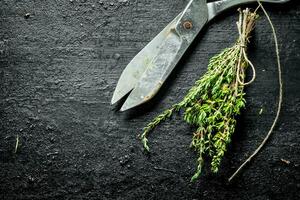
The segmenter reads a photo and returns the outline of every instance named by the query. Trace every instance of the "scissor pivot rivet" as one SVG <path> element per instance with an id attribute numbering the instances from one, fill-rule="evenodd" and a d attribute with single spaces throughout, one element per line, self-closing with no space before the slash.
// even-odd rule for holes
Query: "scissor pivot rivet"
<path id="1" fill-rule="evenodd" d="M 193 28 L 193 25 L 191 21 L 186 21 L 183 23 L 183 27 L 187 30 L 189 30 Z"/>

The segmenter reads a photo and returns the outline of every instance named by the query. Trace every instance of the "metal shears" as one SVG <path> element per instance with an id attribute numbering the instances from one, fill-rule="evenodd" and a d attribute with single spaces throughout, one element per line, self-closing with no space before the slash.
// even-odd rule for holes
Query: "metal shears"
<path id="1" fill-rule="evenodd" d="M 216 16 L 226 10 L 239 5 L 254 2 L 257 0 L 221 0 L 214 2 L 207 3 L 207 0 L 190 0 L 185 9 L 172 21 L 150 42 L 137 54 L 127 66 L 120 77 L 112 98 L 111 103 L 113 104 L 117 102 L 122 98 L 129 93 L 129 95 L 120 110 L 124 111 L 142 104 L 150 100 L 158 91 L 184 54 L 188 48 L 204 26 L 206 24 Z M 278 3 L 284 3 L 290 0 L 261 0 L 261 2 Z"/>

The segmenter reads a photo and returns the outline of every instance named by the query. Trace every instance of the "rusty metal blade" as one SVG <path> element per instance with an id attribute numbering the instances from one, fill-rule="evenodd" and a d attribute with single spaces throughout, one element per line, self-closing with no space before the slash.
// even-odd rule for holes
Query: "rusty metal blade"
<path id="1" fill-rule="evenodd" d="M 162 43 L 166 38 L 172 26 L 173 27 L 174 27 L 179 18 L 180 16 L 181 18 L 182 13 L 181 13 L 171 22 L 146 46 L 135 56 L 122 73 L 120 77 L 112 98 L 111 103 L 112 104 L 116 103 L 118 101 L 122 98 L 132 90 L 133 90 L 135 86 L 147 68 L 149 63 L 150 63 L 157 54 L 160 46 Z"/>
<path id="2" fill-rule="evenodd" d="M 146 70 L 129 96 L 120 110 L 122 111 L 126 110 L 141 104 L 147 101 L 153 97 L 157 92 L 160 88 L 163 82 L 165 72 L 168 70 L 168 66 L 176 64 L 176 60 L 175 58 L 182 45 L 182 42 L 179 36 L 175 32 L 170 32 L 166 39 L 162 43 L 160 48 L 157 52 L 158 54 L 148 65 Z"/>
<path id="3" fill-rule="evenodd" d="M 205 0 L 195 0 L 190 2 L 186 9 L 183 12 L 176 23 L 175 27 L 170 27 L 166 37 L 162 42 L 156 51 L 156 55 L 148 64 L 145 71 L 140 78 L 128 97 L 121 109 L 123 111 L 144 103 L 149 100 L 157 93 L 160 88 L 172 71 L 187 49 L 203 27 L 208 21 L 208 9 Z"/>

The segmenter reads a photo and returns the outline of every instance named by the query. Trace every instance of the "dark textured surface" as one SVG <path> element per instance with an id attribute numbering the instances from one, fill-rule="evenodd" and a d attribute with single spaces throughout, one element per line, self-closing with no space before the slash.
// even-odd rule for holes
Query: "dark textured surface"
<path id="1" fill-rule="evenodd" d="M 267 6 L 277 30 L 282 57 L 284 85 L 284 102 L 282 114 L 273 136 L 261 153 L 231 185 L 225 181 L 256 147 L 261 142 L 272 122 L 275 112 L 278 90 L 276 65 L 271 33 L 265 17 L 259 20 L 252 43 L 250 56 L 257 68 L 257 81 L 247 88 L 247 108 L 239 121 L 239 128 L 234 137 L 233 142 L 224 160 L 219 174 L 214 175 L 206 171 L 197 183 L 188 182 L 195 169 L 196 154 L 189 148 L 192 130 L 178 118 L 164 124 L 157 129 L 149 138 L 152 151 L 150 155 L 144 154 L 137 135 L 145 124 L 161 111 L 179 100 L 193 83 L 205 70 L 209 58 L 234 42 L 237 36 L 235 21 L 238 15 L 231 11 L 221 16 L 210 25 L 197 40 L 154 100 L 146 105 L 126 113 L 119 113 L 109 104 L 114 88 L 123 69 L 136 53 L 154 37 L 186 4 L 188 0 L 115 0 L 107 1 L 75 0 L 71 1 L 38 0 L 32 1 L 10 0 L 0 0 L 0 199 L 7 199 L 219 199 L 239 200 L 244 199 L 258 200 L 275 199 L 299 199 L 300 181 L 299 136 L 300 120 L 300 66 L 299 55 L 300 7 L 297 0 L 288 5 L 274 6 Z M 13 149 L 18 135 L 20 139 L 20 145 L 16 155 Z M 281 161 L 281 159 L 289 160 L 290 164 Z M 263 113 L 258 115 L 262 107 Z"/>

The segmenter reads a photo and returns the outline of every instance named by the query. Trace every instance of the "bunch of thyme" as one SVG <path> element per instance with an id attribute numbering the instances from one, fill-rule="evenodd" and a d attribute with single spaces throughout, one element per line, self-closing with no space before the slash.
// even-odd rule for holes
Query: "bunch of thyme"
<path id="1" fill-rule="evenodd" d="M 211 157 L 211 169 L 214 173 L 218 172 L 220 165 L 222 159 L 236 127 L 236 121 L 235 117 L 240 114 L 241 109 L 245 107 L 245 98 L 244 86 L 250 82 L 245 83 L 245 70 L 250 65 L 254 72 L 254 67 L 248 59 L 246 53 L 246 49 L 249 42 L 250 34 L 254 27 L 255 21 L 259 16 L 255 12 L 251 12 L 248 8 L 243 11 L 239 10 L 240 15 L 237 24 L 239 33 L 239 37 L 237 41 L 231 48 L 227 48 L 217 55 L 211 58 L 208 65 L 208 70 L 195 84 L 189 91 L 182 101 L 176 104 L 158 116 L 144 128 L 141 139 L 146 150 L 149 151 L 147 136 L 155 127 L 165 120 L 171 117 L 174 112 L 183 111 L 183 119 L 189 124 L 197 128 L 193 135 L 191 146 L 198 153 L 197 168 L 196 172 L 191 180 L 193 181 L 197 179 L 201 173 L 204 162 L 204 157 Z M 252 82 L 255 76 L 255 72 L 253 76 Z"/>

